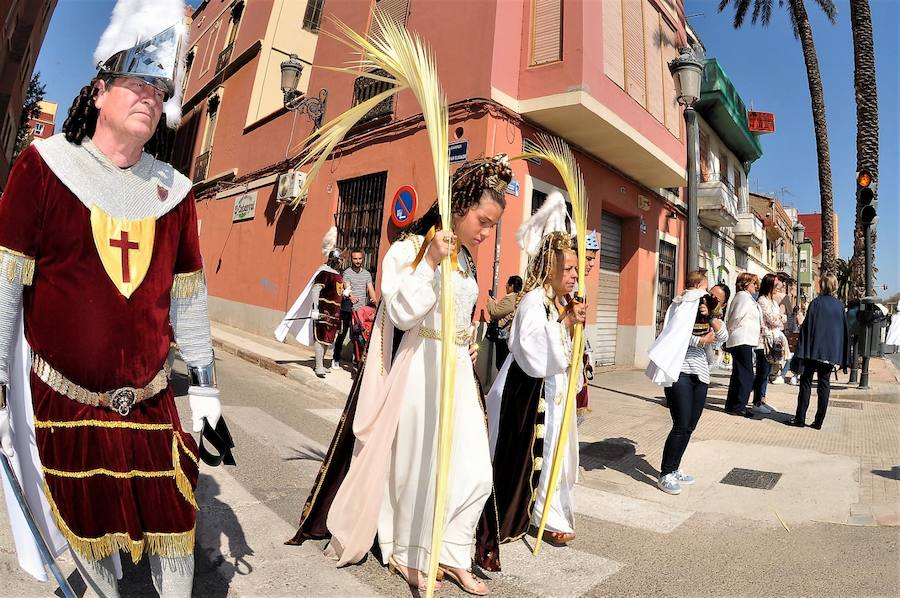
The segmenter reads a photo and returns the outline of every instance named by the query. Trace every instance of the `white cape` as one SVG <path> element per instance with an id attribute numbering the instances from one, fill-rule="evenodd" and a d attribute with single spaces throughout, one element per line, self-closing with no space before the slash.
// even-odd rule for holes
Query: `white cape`
<path id="1" fill-rule="evenodd" d="M 650 362 L 645 373 L 655 384 L 667 387 L 675 383 L 679 377 L 690 340 L 699 305 L 699 299 L 707 293 L 703 289 L 690 289 L 674 299 L 667 311 L 663 330 L 651 346 L 648 352 Z"/>
<path id="2" fill-rule="evenodd" d="M 45 495 L 42 468 L 35 441 L 34 418 L 30 385 L 31 355 L 24 334 L 21 309 L 18 320 L 18 334 L 10 355 L 9 366 L 8 406 L 10 415 L 15 456 L 10 460 L 34 518 L 53 555 L 57 557 L 65 551 L 68 545 L 57 527 Z M 23 513 L 5 476 L 0 475 L 3 479 L 3 488 L 14 541 L 20 566 L 39 581 L 47 581 L 48 577 L 36 543 L 27 524 Z"/>
<path id="3" fill-rule="evenodd" d="M 312 299 L 312 293 L 313 283 L 317 275 L 322 271 L 338 273 L 327 265 L 323 265 L 315 271 L 307 284 L 274 332 L 275 338 L 280 342 L 284 342 L 289 332 L 300 343 L 311 348 L 315 345 L 314 331 L 314 321 L 308 317 L 313 310 Z"/>
<path id="4" fill-rule="evenodd" d="M 891 319 L 891 323 L 886 336 L 885 344 L 900 347 L 900 314 L 894 314 Z"/>

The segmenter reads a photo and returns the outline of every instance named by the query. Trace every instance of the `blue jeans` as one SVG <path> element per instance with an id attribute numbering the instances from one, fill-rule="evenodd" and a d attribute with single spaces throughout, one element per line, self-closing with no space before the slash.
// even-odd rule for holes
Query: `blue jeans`
<path id="1" fill-rule="evenodd" d="M 766 395 L 769 375 L 771 371 L 771 366 L 766 359 L 764 350 L 755 349 L 756 361 L 756 371 L 753 386 L 753 405 L 757 406 L 761 404 Z"/>
<path id="2" fill-rule="evenodd" d="M 680 461 L 688 445 L 692 433 L 695 429 L 703 411 L 707 396 L 708 384 L 701 382 L 697 375 L 681 372 L 677 381 L 672 386 L 664 388 L 664 392 L 673 422 L 672 428 L 666 440 L 664 447 L 661 466 L 661 475 L 666 475 L 680 468 Z"/>

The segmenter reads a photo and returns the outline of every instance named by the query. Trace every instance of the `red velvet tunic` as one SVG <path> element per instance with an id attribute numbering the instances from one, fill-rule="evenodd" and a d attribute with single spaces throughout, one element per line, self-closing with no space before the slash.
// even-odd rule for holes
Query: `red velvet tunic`
<path id="1" fill-rule="evenodd" d="M 343 279 L 340 274 L 323 270 L 316 275 L 313 285 L 323 285 L 319 296 L 318 305 L 319 318 L 315 324 L 315 340 L 324 344 L 333 344 L 341 326 L 341 316 L 340 312 L 343 288 Z"/>
<path id="2" fill-rule="evenodd" d="M 97 393 L 127 386 L 140 388 L 148 384 L 164 365 L 173 336 L 169 319 L 170 295 L 175 274 L 201 271 L 196 212 L 192 193 L 157 221 L 150 268 L 141 284 L 127 300 L 106 274 L 93 241 L 89 210 L 60 182 L 32 146 L 18 157 L 0 204 L 0 245 L 35 258 L 34 284 L 25 287 L 23 299 L 26 337 L 33 351 L 73 382 Z M 196 506 L 193 493 L 198 478 L 197 448 L 192 436 L 182 431 L 170 387 L 135 406 L 126 418 L 107 408 L 86 406 L 52 390 L 32 373 L 31 380 L 37 444 L 44 471 L 47 493 L 61 531 L 73 547 L 88 558 L 100 558 L 119 548 L 130 552 L 136 561 L 144 550 L 169 557 L 193 553 Z"/>

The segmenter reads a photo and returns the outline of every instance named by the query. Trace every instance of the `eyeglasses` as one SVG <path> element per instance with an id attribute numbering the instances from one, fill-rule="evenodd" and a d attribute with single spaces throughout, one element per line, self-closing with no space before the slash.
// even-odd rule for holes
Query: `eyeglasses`
<path id="1" fill-rule="evenodd" d="M 149 91 L 155 99 L 161 103 L 165 101 L 167 95 L 165 91 L 143 79 L 132 77 L 118 77 L 114 80 L 120 85 L 139 95 L 142 95 Z"/>

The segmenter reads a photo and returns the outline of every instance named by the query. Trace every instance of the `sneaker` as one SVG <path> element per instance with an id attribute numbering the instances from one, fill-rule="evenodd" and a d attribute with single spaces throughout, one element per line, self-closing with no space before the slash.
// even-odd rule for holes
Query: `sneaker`
<path id="1" fill-rule="evenodd" d="M 773 380 L 772 380 L 771 384 L 778 385 L 783 384 L 785 383 L 785 379 L 780 375 Z"/>
<path id="2" fill-rule="evenodd" d="M 761 414 L 770 414 L 774 412 L 774 411 L 771 407 L 764 403 L 758 404 L 753 407 L 754 411 Z"/>
<path id="3" fill-rule="evenodd" d="M 674 472 L 660 477 L 656 485 L 663 491 L 672 495 L 677 495 L 681 493 L 682 489 L 675 476 Z"/>
<path id="4" fill-rule="evenodd" d="M 679 469 L 672 473 L 675 477 L 676 481 L 681 485 L 690 485 L 695 482 L 695 478 Z"/>

